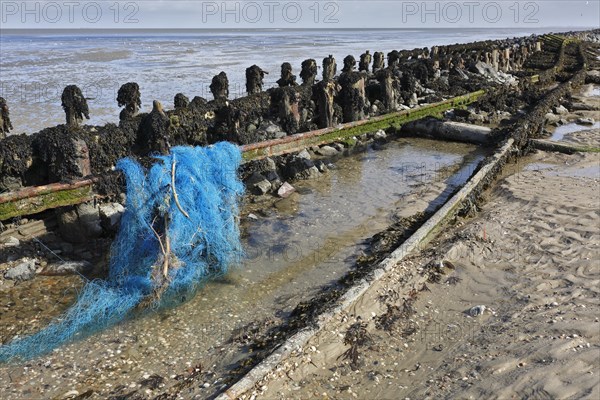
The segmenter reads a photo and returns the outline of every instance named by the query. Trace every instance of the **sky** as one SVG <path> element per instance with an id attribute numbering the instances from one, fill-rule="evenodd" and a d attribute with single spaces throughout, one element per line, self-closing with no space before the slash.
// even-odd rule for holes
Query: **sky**
<path id="1" fill-rule="evenodd" d="M 395 28 L 538 28 L 551 27 L 574 28 L 600 28 L 600 0 L 525 0 L 459 0 L 455 1 L 345 0 L 244 0 L 235 1 L 165 0 L 94 0 L 0 0 L 0 28 L 5 29 L 178 29 L 257 29 L 276 28 L 280 29 Z"/>

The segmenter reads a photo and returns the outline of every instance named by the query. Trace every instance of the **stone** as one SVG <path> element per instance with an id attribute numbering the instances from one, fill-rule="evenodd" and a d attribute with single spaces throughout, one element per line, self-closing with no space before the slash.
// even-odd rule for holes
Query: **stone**
<path id="1" fill-rule="evenodd" d="M 487 116 L 483 114 L 471 113 L 468 118 L 468 122 L 475 124 L 481 124 L 485 123 L 486 117 Z"/>
<path id="2" fill-rule="evenodd" d="M 265 167 L 267 171 L 276 171 L 277 167 L 275 162 L 272 158 L 268 157 L 264 159 L 264 160 L 266 167 Z"/>
<path id="3" fill-rule="evenodd" d="M 79 392 L 76 390 L 72 390 L 67 392 L 62 395 L 62 399 L 72 399 L 78 396 L 79 396 Z"/>
<path id="4" fill-rule="evenodd" d="M 341 143 L 335 143 L 331 145 L 333 146 L 331 147 L 335 148 L 338 152 L 343 152 L 345 149 L 344 145 Z"/>
<path id="5" fill-rule="evenodd" d="M 20 241 L 16 238 L 12 236 L 10 236 L 3 244 L 4 246 L 9 247 L 17 247 L 20 245 Z"/>
<path id="6" fill-rule="evenodd" d="M 324 173 L 328 171 L 327 165 L 323 162 L 323 161 L 319 160 L 315 162 L 315 165 L 319 171 L 319 172 Z"/>
<path id="7" fill-rule="evenodd" d="M 381 130 L 381 129 L 374 133 L 374 138 L 377 139 L 384 139 L 388 136 L 387 135 L 384 130 Z"/>
<path id="8" fill-rule="evenodd" d="M 547 124 L 557 126 L 559 123 L 560 118 L 558 115 L 551 113 L 547 113 L 544 118 Z"/>
<path id="9" fill-rule="evenodd" d="M 287 160 L 281 171 L 283 173 L 283 177 L 292 180 L 307 179 L 317 178 L 320 174 L 313 161 L 307 158 L 293 156 Z"/>
<path id="10" fill-rule="evenodd" d="M 577 119 L 576 123 L 580 125 L 586 125 L 590 126 L 594 125 L 595 121 L 593 118 L 580 118 L 578 119 Z"/>
<path id="11" fill-rule="evenodd" d="M 311 158 L 311 157 L 307 149 L 304 149 L 295 156 L 298 158 L 300 158 L 310 160 Z"/>
<path id="12" fill-rule="evenodd" d="M 496 70 L 490 65 L 480 61 L 471 65 L 469 69 L 471 72 L 476 73 L 486 77 L 487 78 L 492 80 L 499 81 L 500 79 Z"/>
<path id="13" fill-rule="evenodd" d="M 271 182 L 268 181 L 268 180 L 264 180 L 259 182 L 254 186 L 255 190 L 255 194 L 256 193 L 263 195 L 267 193 L 271 190 L 272 186 Z"/>
<path id="14" fill-rule="evenodd" d="M 286 198 L 290 196 L 294 191 L 295 193 L 295 188 L 290 184 L 288 182 L 284 182 L 278 190 L 277 195 L 282 198 Z"/>
<path id="15" fill-rule="evenodd" d="M 57 217 L 60 235 L 65 240 L 72 243 L 83 243 L 90 239 L 99 237 L 102 233 L 99 211 L 93 204 L 84 203 L 73 207 L 67 207 L 57 210 Z"/>
<path id="16" fill-rule="evenodd" d="M 410 107 L 414 107 L 418 105 L 418 98 L 416 93 L 417 92 L 413 93 L 412 94 L 408 101 L 408 106 Z"/>
<path id="17" fill-rule="evenodd" d="M 246 184 L 247 188 L 254 194 L 259 195 L 263 195 L 267 193 L 271 190 L 272 186 L 270 182 L 261 174 L 257 172 L 255 172 L 247 179 Z"/>
<path id="18" fill-rule="evenodd" d="M 485 312 L 486 308 L 486 306 L 484 305 L 478 305 L 473 307 L 468 311 L 468 312 L 470 316 L 475 317 L 476 317 L 483 314 Z"/>
<path id="19" fill-rule="evenodd" d="M 13 280 L 18 282 L 23 281 L 29 280 L 34 278 L 36 274 L 36 260 L 28 258 L 22 258 L 16 266 L 9 269 L 4 273 L 4 278 L 9 280 Z"/>
<path id="20" fill-rule="evenodd" d="M 282 184 L 281 179 L 276 171 L 266 171 L 264 174 L 265 178 L 270 182 L 273 190 L 274 190 L 278 189 L 281 185 Z"/>
<path id="21" fill-rule="evenodd" d="M 109 203 L 100 205 L 99 210 L 100 221 L 101 227 L 110 232 L 116 232 L 119 226 L 120 221 L 122 216 L 125 211 L 125 207 L 118 203 Z"/>
<path id="22" fill-rule="evenodd" d="M 569 112 L 564 106 L 560 105 L 558 106 L 553 108 L 553 110 L 554 114 L 563 115 L 568 113 Z"/>
<path id="23" fill-rule="evenodd" d="M 90 262 L 86 261 L 64 261 L 64 262 L 48 264 L 48 265 L 44 267 L 40 273 L 40 275 L 49 276 L 60 276 L 75 275 L 79 275 L 91 272 L 93 266 Z"/>
<path id="24" fill-rule="evenodd" d="M 317 167 L 315 166 L 313 166 L 304 171 L 303 175 L 302 173 L 303 179 L 314 179 L 320 176 L 320 173 Z"/>
<path id="25" fill-rule="evenodd" d="M 325 157 L 330 157 L 334 156 L 338 154 L 338 151 L 334 148 L 330 146 L 326 145 L 321 147 L 315 152 L 318 154 Z"/>

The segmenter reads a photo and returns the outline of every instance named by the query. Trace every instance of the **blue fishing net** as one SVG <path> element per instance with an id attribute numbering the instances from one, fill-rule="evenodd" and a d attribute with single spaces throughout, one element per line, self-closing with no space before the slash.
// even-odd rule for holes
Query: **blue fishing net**
<path id="1" fill-rule="evenodd" d="M 0 347 L 0 361 L 31 358 L 47 352 L 75 338 L 95 332 L 122 320 L 136 309 L 156 308 L 182 301 L 210 277 L 225 273 L 228 267 L 239 262 L 242 255 L 238 222 L 238 201 L 244 189 L 236 173 L 242 159 L 238 146 L 223 142 L 209 147 L 174 147 L 168 155 L 156 157 L 157 162 L 147 171 L 132 159 L 121 159 L 116 166 L 125 174 L 127 189 L 126 210 L 122 218 L 119 232 L 112 246 L 108 279 L 87 282 L 74 305 L 40 332 L 21 338 L 16 338 Z"/>

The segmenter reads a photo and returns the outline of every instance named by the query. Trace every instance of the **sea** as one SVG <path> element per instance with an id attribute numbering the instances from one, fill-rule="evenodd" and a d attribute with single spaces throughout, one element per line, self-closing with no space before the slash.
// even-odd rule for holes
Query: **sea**
<path id="1" fill-rule="evenodd" d="M 355 30 L 351 29 L 323 30 L 190 30 L 175 31 L 155 30 L 110 31 L 56 30 L 0 31 L 0 96 L 7 100 L 14 129 L 11 134 L 32 133 L 47 127 L 63 123 L 65 118 L 60 99 L 63 88 L 71 84 L 79 85 L 88 101 L 91 119 L 85 122 L 91 125 L 118 123 L 119 108 L 116 101 L 117 91 L 122 84 L 133 81 L 139 84 L 142 96 L 142 111 L 150 111 L 153 100 L 159 100 L 166 109 L 172 108 L 175 94 L 182 92 L 191 99 L 196 95 L 212 99 L 209 87 L 212 77 L 222 71 L 227 73 L 230 84 L 230 98 L 245 96 L 245 69 L 255 63 L 267 72 L 264 88 L 273 87 L 280 76 L 280 67 L 283 62 L 291 62 L 299 83 L 300 64 L 306 58 L 314 58 L 320 66 L 323 58 L 333 54 L 340 70 L 344 56 L 351 54 L 357 59 L 366 50 L 384 52 L 482 40 L 525 36 L 561 30 L 534 27 L 526 29 L 388 29 Z"/>

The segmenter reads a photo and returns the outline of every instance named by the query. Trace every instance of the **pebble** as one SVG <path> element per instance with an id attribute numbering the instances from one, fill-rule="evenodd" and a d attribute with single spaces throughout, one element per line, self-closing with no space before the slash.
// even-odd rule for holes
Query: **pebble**
<path id="1" fill-rule="evenodd" d="M 8 238 L 6 242 L 4 242 L 4 246 L 9 247 L 16 247 L 20 245 L 20 241 L 16 238 L 12 236 Z"/>
<path id="2" fill-rule="evenodd" d="M 70 391 L 65 393 L 62 397 L 64 399 L 66 399 L 74 397 L 79 395 L 79 392 L 76 390 L 72 390 Z"/>
<path id="3" fill-rule="evenodd" d="M 479 305 L 472 307 L 469 311 L 469 315 L 473 317 L 475 317 L 481 315 L 485 312 L 486 308 L 486 306 L 484 305 Z"/>

